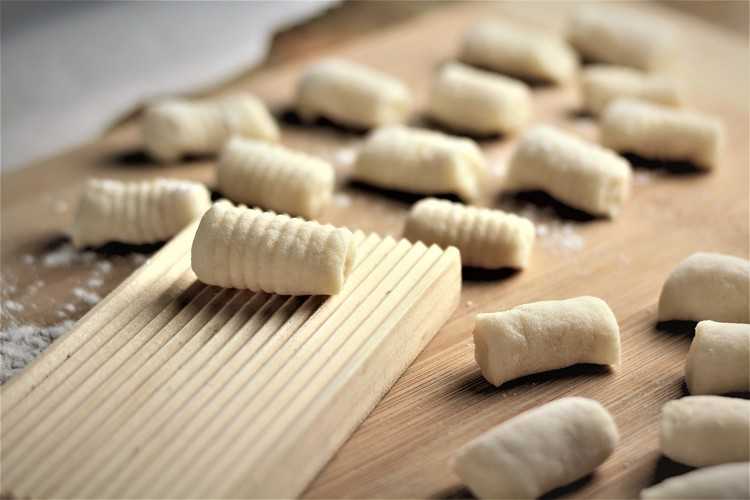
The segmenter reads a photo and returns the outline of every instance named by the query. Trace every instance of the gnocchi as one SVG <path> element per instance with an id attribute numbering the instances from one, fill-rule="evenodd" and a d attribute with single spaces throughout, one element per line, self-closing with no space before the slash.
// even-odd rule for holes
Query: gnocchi
<path id="1" fill-rule="evenodd" d="M 669 77 L 642 72 L 638 70 L 626 67 L 603 65 L 594 65 L 586 68 L 582 71 L 580 82 L 580 89 L 584 110 L 596 115 L 603 113 L 607 105 L 619 98 L 632 98 L 667 106 L 676 107 L 681 103 L 681 97 L 676 82 Z"/>
<path id="2" fill-rule="evenodd" d="M 642 490 L 640 497 L 645 500 L 656 499 L 702 500 L 709 499 L 724 499 L 733 500 L 750 498 L 750 462 L 725 464 L 700 469 L 669 478 L 655 486 Z"/>
<path id="3" fill-rule="evenodd" d="M 690 394 L 720 394 L 732 392 L 750 392 L 750 324 L 722 323 L 706 320 L 698 323 L 688 354 L 685 369 L 685 378 Z"/>

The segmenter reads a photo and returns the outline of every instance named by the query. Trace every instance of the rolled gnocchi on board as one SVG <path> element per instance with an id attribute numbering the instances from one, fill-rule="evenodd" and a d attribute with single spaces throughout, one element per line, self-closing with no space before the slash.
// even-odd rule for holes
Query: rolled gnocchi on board
<path id="1" fill-rule="evenodd" d="M 429 115 L 438 122 L 451 129 L 481 135 L 514 133 L 524 128 L 529 121 L 532 113 L 532 105 L 531 94 L 527 85 L 520 81 L 474 68 L 458 63 L 448 63 L 440 70 L 433 83 L 429 104 Z"/>
<path id="2" fill-rule="evenodd" d="M 461 448 L 457 454 L 454 467 L 457 474 L 475 495 L 481 498 L 536 498 L 549 491 L 584 477 L 592 472 L 611 455 L 619 439 L 617 426 L 609 413 L 599 402 L 578 396 L 559 399 L 516 416 L 481 435 Z"/>
<path id="3" fill-rule="evenodd" d="M 360 150 L 355 162 L 352 175 L 353 179 L 381 188 L 398 190 L 418 194 L 455 194 L 468 202 L 480 197 L 482 183 L 487 175 L 487 167 L 484 156 L 475 142 L 469 139 L 456 137 L 437 132 L 400 126 L 379 128 L 370 135 Z"/>
<path id="4" fill-rule="evenodd" d="M 716 396 L 701 395 L 685 397 L 668 402 L 663 406 L 661 416 L 661 449 L 663 454 L 674 461 L 695 467 L 699 467 L 734 462 L 745 462 L 750 460 L 750 401 L 744 399 Z"/>
<path id="5" fill-rule="evenodd" d="M 750 392 L 750 324 L 724 323 L 706 320 L 698 323 L 688 354 L 685 369 L 685 379 L 690 394 L 723 394 L 733 392 Z"/>
<path id="6" fill-rule="evenodd" d="M 534 224 L 528 219 L 498 210 L 468 206 L 458 203 L 432 198 L 424 199 L 413 205 L 407 218 L 403 236 L 413 242 L 420 241 L 426 244 L 436 244 L 444 248 L 455 245 L 460 251 L 462 264 L 466 266 L 474 266 L 492 269 L 507 267 L 516 268 L 523 268 L 527 266 L 533 245 L 535 234 Z"/>
<path id="7" fill-rule="evenodd" d="M 707 467 L 669 478 L 655 486 L 642 490 L 640 498 L 645 500 L 660 499 L 689 500 L 722 499 L 734 500 L 750 498 L 750 462 L 741 462 Z"/>
<path id="8" fill-rule="evenodd" d="M 620 212 L 625 201 L 629 197 L 632 179 L 631 167 L 627 161 L 613 152 L 548 126 L 537 126 L 523 135 L 509 161 L 504 187 L 509 190 L 542 190 L 568 205 L 595 215 L 614 217 Z"/>
<path id="9" fill-rule="evenodd" d="M 269 141 L 278 141 L 280 133 L 276 123 L 266 107 L 258 98 L 248 94 L 239 94 L 216 98 L 199 100 L 170 99 L 154 103 L 146 108 L 141 129 L 144 144 L 148 153 L 157 160 L 164 162 L 176 161 L 182 156 L 190 154 L 217 154 L 232 135 Z"/>
<path id="10" fill-rule="evenodd" d="M 711 170 L 716 167 L 724 140 L 723 126 L 717 119 L 706 115 L 684 110 L 674 109 L 634 99 L 624 98 L 615 101 L 606 107 L 601 123 L 601 142 L 604 146 L 620 152 L 633 153 L 646 158 L 658 160 L 691 162 L 698 169 Z"/>
<path id="11" fill-rule="evenodd" d="M 662 287 L 658 308 L 658 321 L 681 320 L 695 321 L 710 320 L 731 323 L 750 323 L 750 261 L 738 257 L 716 253 L 697 252 L 691 255 L 680 263 L 670 274 Z"/>
<path id="12" fill-rule="evenodd" d="M 299 81 L 297 89 L 297 111 L 303 120 L 310 121 L 323 117 L 342 125 L 367 129 L 384 125 L 404 122 L 411 108 L 412 100 L 410 91 L 402 82 L 391 76 L 359 64 L 339 59 L 329 59 L 315 64 L 307 69 Z"/>
<path id="13" fill-rule="evenodd" d="M 218 186 L 223 195 L 236 202 L 257 206 L 266 209 L 312 219 L 316 217 L 331 198 L 334 186 L 335 176 L 333 168 L 326 161 L 303 153 L 290 150 L 278 145 L 252 140 L 233 138 L 226 145 L 219 159 L 217 171 Z"/>
<path id="14" fill-rule="evenodd" d="M 654 18 L 625 9 L 609 6 L 597 6 L 579 9 L 571 20 L 568 31 L 568 40 L 585 60 L 627 66 L 647 71 L 668 68 L 672 63 L 676 50 L 676 40 L 675 33 L 671 26 Z"/>
<path id="15" fill-rule="evenodd" d="M 233 205 L 225 199 L 214 204 L 201 220 L 194 239 L 191 256 L 192 268 L 199 280 L 210 285 L 288 295 L 331 295 L 339 292 L 352 269 L 356 258 L 356 247 L 353 235 L 349 230 L 264 211 Z"/>
<path id="16" fill-rule="evenodd" d="M 463 62 L 513 76 L 533 80 L 557 83 L 564 83 L 572 79 L 578 67 L 578 61 L 575 53 L 563 39 L 545 33 L 535 31 L 499 21 L 481 21 L 467 30 L 464 36 L 460 52 L 459 59 Z"/>
<path id="17" fill-rule="evenodd" d="M 211 205 L 210 194 L 205 186 L 197 182 L 169 179 L 157 179 L 148 181 L 130 182 L 102 179 L 91 179 L 85 185 L 76 213 L 71 233 L 73 244 L 77 247 L 101 245 L 110 242 L 137 244 L 153 243 L 167 240 L 203 214 Z"/>
<path id="18" fill-rule="evenodd" d="M 667 106 L 677 107 L 681 101 L 680 93 L 676 81 L 667 76 L 651 74 L 627 67 L 603 65 L 593 65 L 583 69 L 580 79 L 580 88 L 583 109 L 595 115 L 601 114 L 609 104 L 619 98 L 632 98 Z"/>
<path id="19" fill-rule="evenodd" d="M 473 335 L 475 347 L 475 358 L 485 379 L 495 386 L 526 375 L 562 368 L 581 363 L 616 365 L 620 363 L 620 331 L 616 318 L 606 302 L 596 297 L 584 296 L 565 300 L 543 301 L 521 305 L 509 310 L 494 313 L 478 314 Z"/>

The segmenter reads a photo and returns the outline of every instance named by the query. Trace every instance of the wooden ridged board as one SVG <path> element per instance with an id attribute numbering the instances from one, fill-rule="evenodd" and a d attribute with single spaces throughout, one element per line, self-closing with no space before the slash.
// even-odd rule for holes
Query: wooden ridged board
<path id="1" fill-rule="evenodd" d="M 195 223 L 176 237 L 2 391 L 3 492 L 18 497 L 49 498 L 188 498 L 286 497 L 299 495 L 455 310 L 461 291 L 461 270 L 458 252 L 356 232 L 359 258 L 341 293 L 331 297 L 288 297 L 213 287 L 199 283 L 190 268 L 189 250 L 196 227 Z"/>

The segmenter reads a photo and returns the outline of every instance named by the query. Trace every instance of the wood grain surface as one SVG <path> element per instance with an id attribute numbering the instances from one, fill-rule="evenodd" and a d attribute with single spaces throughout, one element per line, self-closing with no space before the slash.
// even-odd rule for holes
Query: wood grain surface
<path id="1" fill-rule="evenodd" d="M 658 417 L 662 403 L 685 394 L 682 373 L 692 329 L 690 324 L 656 325 L 656 305 L 660 287 L 670 270 L 690 253 L 704 249 L 748 257 L 748 55 L 745 41 L 694 18 L 658 6 L 639 4 L 632 7 L 674 23 L 680 32 L 680 57 L 674 70 L 685 86 L 687 106 L 721 117 L 727 129 L 727 145 L 717 171 L 699 174 L 681 165 L 633 161 L 636 172 L 633 196 L 617 220 L 588 219 L 541 196 L 516 197 L 501 193 L 502 168 L 516 140 L 512 136 L 479 142 L 497 174 L 487 188 L 482 204 L 530 213 L 548 233 L 539 235 L 529 269 L 521 273 L 484 273 L 465 269 L 461 303 L 455 314 L 306 491 L 308 497 L 460 497 L 469 495 L 451 469 L 451 453 L 469 439 L 522 411 L 563 396 L 576 395 L 598 399 L 613 413 L 623 439 L 612 457 L 592 476 L 556 493 L 581 497 L 634 498 L 643 487 L 683 469 L 662 458 L 658 450 Z M 20 318 L 47 324 L 56 323 L 55 308 L 86 275 L 85 268 L 50 268 L 25 264 L 24 253 L 39 257 L 60 246 L 83 179 L 88 176 L 133 179 L 163 175 L 214 182 L 213 160 L 197 160 L 157 168 L 143 155 L 137 129 L 130 124 L 89 145 L 2 177 L 2 279 L 15 281 L 20 291 L 40 278 L 47 284 L 39 307 L 19 313 Z M 581 366 L 524 378 L 496 389 L 483 380 L 473 360 L 471 333 L 475 313 L 507 308 L 530 301 L 571 297 L 586 294 L 602 297 L 613 308 L 622 329 L 623 359 L 617 370 Z M 438 65 L 454 57 L 462 30 L 479 18 L 499 16 L 553 30 L 562 29 L 573 3 L 532 3 L 464 4 L 447 7 L 327 52 L 356 60 L 393 73 L 412 86 L 418 100 L 414 123 L 420 124 L 432 74 Z M 283 143 L 330 159 L 337 166 L 339 195 L 321 219 L 379 234 L 399 235 L 412 198 L 348 183 L 346 161 L 363 136 L 326 125 L 303 126 L 290 113 L 295 82 L 305 65 L 293 62 L 234 81 L 225 91 L 248 89 L 266 99 L 283 124 Z M 595 140 L 598 124 L 579 113 L 576 88 L 534 87 L 535 122 L 552 124 Z M 112 260 L 116 265 L 102 290 L 112 289 L 133 267 L 126 248 L 114 247 L 99 253 L 97 258 Z M 19 293 L 15 300 L 32 302 L 39 297 Z"/>

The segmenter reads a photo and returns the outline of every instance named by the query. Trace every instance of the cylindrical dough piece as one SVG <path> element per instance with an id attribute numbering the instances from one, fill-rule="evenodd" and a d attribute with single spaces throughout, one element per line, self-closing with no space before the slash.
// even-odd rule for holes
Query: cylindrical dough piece
<path id="1" fill-rule="evenodd" d="M 307 69 L 299 81 L 297 91 L 297 111 L 303 120 L 312 121 L 320 117 L 325 117 L 338 124 L 367 129 L 383 125 L 401 123 L 405 120 L 410 110 L 412 98 L 408 88 L 394 77 L 359 64 L 337 59 L 329 59 L 317 63 Z"/>
<path id="2" fill-rule="evenodd" d="M 578 397 L 560 399 L 523 413 L 501 424 L 473 440 L 459 450 L 455 462 L 455 471 L 474 494 L 481 498 L 536 498 L 553 489 L 570 483 L 591 473 L 611 455 L 619 438 L 616 424 L 607 410 L 596 401 Z"/>
<path id="3" fill-rule="evenodd" d="M 603 65 L 594 65 L 585 68 L 581 74 L 580 87 L 583 109 L 595 115 L 602 113 L 608 104 L 619 98 L 633 98 L 667 106 L 678 106 L 681 100 L 677 84 L 673 79 L 665 76 L 645 73 L 638 70 L 626 67 Z"/>
<path id="4" fill-rule="evenodd" d="M 648 71 L 669 67 L 676 52 L 673 29 L 668 25 L 653 18 L 625 9 L 608 6 L 581 8 L 573 17 L 568 30 L 568 39 L 573 46 L 586 60 L 628 66 Z"/>
<path id="5" fill-rule="evenodd" d="M 670 108 L 655 104 L 627 98 L 616 100 L 605 109 L 601 123 L 601 141 L 604 146 L 620 152 L 636 154 L 646 158 L 660 160 L 689 162 L 699 169 L 711 170 L 716 167 L 723 141 L 723 129 L 721 123 L 715 118 L 689 111 Z"/>
<path id="6" fill-rule="evenodd" d="M 421 241 L 426 244 L 436 244 L 445 248 L 453 245 L 459 249 L 463 265 L 493 269 L 502 267 L 523 268 L 527 266 L 535 236 L 535 228 L 530 220 L 498 210 L 468 206 L 458 203 L 432 198 L 427 198 L 413 205 L 406 222 L 404 233 L 404 237 L 414 242 Z"/>
<path id="7" fill-rule="evenodd" d="M 674 461 L 697 467 L 750 460 L 750 401 L 742 399 L 718 396 L 690 396 L 668 402 L 662 407 L 661 422 L 661 449 L 663 454 Z"/>
<path id="8" fill-rule="evenodd" d="M 331 198 L 333 190 L 335 177 L 334 170 L 327 162 L 309 155 L 287 149 L 281 146 L 257 141 L 234 138 L 226 144 L 219 161 L 217 171 L 217 182 L 222 194 L 234 201 L 292 215 L 301 216 L 310 219 L 316 217 Z"/>
<path id="9" fill-rule="evenodd" d="M 628 162 L 613 152 L 547 126 L 538 126 L 523 135 L 509 162 L 504 188 L 511 190 L 543 190 L 559 200 L 573 207 L 595 215 L 614 217 L 619 213 L 630 192 L 632 173 Z"/>
<path id="10" fill-rule="evenodd" d="M 451 129 L 479 134 L 513 133 L 522 129 L 529 121 L 532 111 L 531 94 L 527 85 L 517 80 L 477 69 L 458 63 L 449 63 L 442 68 L 433 83 L 429 106 L 429 113 L 432 118 Z"/>
<path id="11" fill-rule="evenodd" d="M 455 194 L 467 201 L 475 200 L 480 194 L 481 185 L 487 174 L 487 168 L 483 154 L 475 142 L 469 139 L 456 137 L 437 132 L 399 126 L 379 128 L 369 136 L 357 156 L 352 175 L 354 179 L 382 188 L 392 189 L 419 194 Z"/>
<path id="12" fill-rule="evenodd" d="M 545 301 L 526 304 L 504 311 L 477 315 L 474 332 L 475 358 L 485 378 L 495 386 L 522 376 L 570 366 L 580 363 L 590 363 L 608 365 L 618 365 L 620 360 L 620 332 L 616 318 L 606 302 L 596 297 L 584 296 L 565 300 Z"/>
<path id="13" fill-rule="evenodd" d="M 145 147 L 149 154 L 159 161 L 166 162 L 174 161 L 187 154 L 217 154 L 232 135 L 269 141 L 277 141 L 280 135 L 278 127 L 264 104 L 254 96 L 247 94 L 241 94 L 217 98 L 191 101 L 179 99 L 172 99 L 161 101 L 147 107 L 142 123 L 142 135 Z"/>
<path id="14" fill-rule="evenodd" d="M 153 243 L 167 240 L 203 214 L 211 206 L 210 193 L 203 184 L 190 181 L 170 179 L 160 179 L 136 182 L 123 182 L 115 180 L 91 179 L 85 185 L 77 211 L 71 233 L 73 244 L 78 247 L 101 245 L 108 242 L 117 242 L 133 244 Z"/>
<path id="15" fill-rule="evenodd" d="M 724 464 L 692 471 L 678 476 L 672 477 L 652 487 L 642 490 L 640 497 L 645 500 L 656 499 L 688 500 L 725 499 L 729 500 L 750 499 L 750 463 L 746 462 Z"/>
<path id="16" fill-rule="evenodd" d="M 697 324 L 688 355 L 685 370 L 686 384 L 691 394 L 723 394 L 733 392 L 750 392 L 750 324 L 730 323 L 723 323 L 705 320 Z"/>
<path id="17" fill-rule="evenodd" d="M 246 289 L 286 295 L 329 295 L 339 293 L 354 264 L 356 253 L 355 239 L 349 230 L 255 209 L 234 206 L 225 200 L 216 203 L 203 217 L 196 233 L 192 248 L 192 268 L 199 280 L 207 284 L 229 288 Z"/>
<path id="18" fill-rule="evenodd" d="M 518 77 L 563 84 L 572 78 L 578 68 L 578 61 L 575 53 L 563 39 L 544 33 L 538 32 L 496 20 L 479 22 L 465 32 L 459 58 L 463 62 Z"/>
<path id="19" fill-rule="evenodd" d="M 658 308 L 658 321 L 679 320 L 699 321 L 708 320 L 731 323 L 750 323 L 750 261 L 738 257 L 714 253 L 699 252 L 691 255 L 677 266 L 669 275 L 661 291 Z"/>

